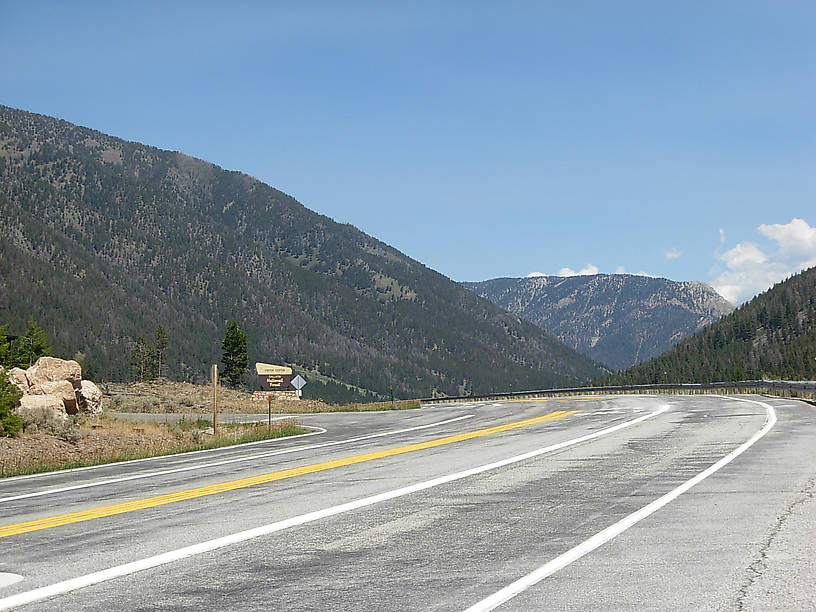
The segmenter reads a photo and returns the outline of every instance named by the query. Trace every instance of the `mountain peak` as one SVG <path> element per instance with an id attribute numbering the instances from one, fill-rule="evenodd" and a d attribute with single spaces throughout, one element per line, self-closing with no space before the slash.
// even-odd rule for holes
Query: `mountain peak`
<path id="1" fill-rule="evenodd" d="M 539 276 L 520 278 L 501 278 L 475 283 L 463 283 L 467 288 L 552 333 L 569 346 L 616 370 L 625 368 L 660 354 L 677 342 L 732 311 L 734 307 L 707 285 L 697 281 L 679 282 L 661 278 L 626 274 L 594 274 L 563 277 L 553 276 Z"/>

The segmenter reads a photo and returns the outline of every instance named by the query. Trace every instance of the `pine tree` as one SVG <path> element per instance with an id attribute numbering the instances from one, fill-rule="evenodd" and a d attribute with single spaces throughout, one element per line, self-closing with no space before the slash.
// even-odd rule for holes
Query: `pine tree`
<path id="1" fill-rule="evenodd" d="M 151 371 L 153 363 L 153 357 L 154 349 L 147 342 L 142 335 L 136 339 L 136 344 L 131 354 L 131 366 L 133 374 L 133 379 L 140 382 L 146 381 L 151 378 Z"/>
<path id="2" fill-rule="evenodd" d="M 7 332 L 7 325 L 0 325 L 0 367 L 10 366 L 12 357 L 10 344 L 6 336 Z"/>
<path id="3" fill-rule="evenodd" d="M 236 321 L 229 321 L 222 344 L 222 354 L 223 376 L 231 387 L 235 388 L 243 381 L 248 362 L 247 336 L 239 328 Z"/>
<path id="4" fill-rule="evenodd" d="M 169 343 L 169 338 L 162 326 L 160 325 L 156 328 L 154 344 L 155 365 L 156 371 L 155 373 L 157 378 L 161 378 L 165 377 L 165 372 L 167 364 L 167 351 Z"/>
<path id="5" fill-rule="evenodd" d="M 29 317 L 25 334 L 16 339 L 12 348 L 12 352 L 11 365 L 25 369 L 29 368 L 39 357 L 52 355 L 52 351 L 45 331 L 38 326 L 33 317 Z"/>
<path id="6" fill-rule="evenodd" d="M 21 396 L 21 394 L 15 386 L 8 382 L 6 370 L 0 366 L 0 436 L 6 437 L 15 435 L 22 430 L 23 424 L 21 417 L 12 411 Z"/>

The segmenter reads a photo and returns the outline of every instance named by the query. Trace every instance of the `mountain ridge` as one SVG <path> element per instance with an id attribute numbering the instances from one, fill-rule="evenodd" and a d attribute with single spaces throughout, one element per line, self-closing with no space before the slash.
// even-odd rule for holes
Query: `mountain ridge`
<path id="1" fill-rule="evenodd" d="M 626 274 L 597 274 L 565 277 L 549 276 L 492 279 L 486 281 L 461 283 L 468 289 L 550 332 L 569 346 L 614 370 L 621 370 L 662 353 L 683 338 L 688 336 L 732 310 L 733 306 L 707 285 L 698 281 L 683 282 L 660 278 Z"/>
<path id="2" fill-rule="evenodd" d="M 602 379 L 602 384 L 648 384 L 652 383 L 713 382 L 767 379 L 800 380 L 816 380 L 816 267 L 803 271 L 773 286 L 706 328 L 685 339 L 668 351 L 653 359 Z"/>
<path id="3" fill-rule="evenodd" d="M 362 231 L 309 210 L 294 198 L 249 176 L 186 155 L 120 139 L 58 119 L 0 106 L 0 230 L 6 238 L 0 246 L 0 321 L 21 329 L 25 316 L 34 315 L 47 330 L 56 348 L 68 353 L 83 351 L 101 378 L 127 379 L 130 347 L 138 335 L 149 336 L 160 323 L 171 337 L 170 365 L 175 377 L 199 381 L 219 358 L 225 321 L 235 318 L 248 335 L 251 359 L 288 362 L 382 394 L 392 385 L 399 396 L 454 394 L 501 389 L 508 379 L 518 387 L 551 386 L 587 380 L 601 373 L 598 366 L 532 325 L 475 296 L 447 278 Z"/>

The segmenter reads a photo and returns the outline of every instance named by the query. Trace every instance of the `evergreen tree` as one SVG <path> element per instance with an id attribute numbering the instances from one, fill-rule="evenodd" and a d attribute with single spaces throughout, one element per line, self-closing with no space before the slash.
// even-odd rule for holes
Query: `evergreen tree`
<path id="1" fill-rule="evenodd" d="M 7 437 L 15 435 L 22 430 L 23 424 L 21 417 L 13 412 L 14 407 L 21 396 L 19 390 L 7 380 L 8 377 L 5 369 L 0 366 L 0 436 Z"/>
<path id="2" fill-rule="evenodd" d="M 162 326 L 160 325 L 156 328 L 154 344 L 155 366 L 156 370 L 155 373 L 157 378 L 161 378 L 165 377 L 165 372 L 167 364 L 167 351 L 169 343 L 169 338 Z"/>
<path id="3" fill-rule="evenodd" d="M 223 376 L 231 387 L 235 388 L 243 381 L 245 372 L 248 366 L 248 360 L 247 337 L 239 328 L 237 322 L 231 320 L 228 324 L 222 344 L 222 354 Z"/>
<path id="4" fill-rule="evenodd" d="M 134 380 L 141 382 L 146 381 L 151 379 L 154 349 L 147 342 L 142 335 L 136 339 L 136 344 L 131 354 L 131 366 Z"/>
<path id="5" fill-rule="evenodd" d="M 6 339 L 7 329 L 7 325 L 0 325 L 0 367 L 10 366 L 12 357 L 11 348 L 7 338 Z"/>
<path id="6" fill-rule="evenodd" d="M 29 317 L 25 334 L 15 340 L 12 350 L 11 365 L 25 369 L 29 368 L 39 357 L 52 355 L 52 351 L 45 331 L 38 326 L 33 317 Z"/>

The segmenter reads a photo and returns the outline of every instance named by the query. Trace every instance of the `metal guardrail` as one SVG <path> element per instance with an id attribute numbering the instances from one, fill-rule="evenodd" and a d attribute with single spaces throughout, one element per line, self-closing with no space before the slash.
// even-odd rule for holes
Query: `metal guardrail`
<path id="1" fill-rule="evenodd" d="M 816 381 L 787 381 L 753 380 L 749 381 L 702 383 L 683 383 L 586 387 L 580 387 L 511 392 L 504 392 L 480 395 L 434 397 L 419 400 L 424 404 L 469 401 L 481 401 L 507 399 L 531 399 L 545 397 L 595 394 L 660 393 L 673 393 L 690 394 L 712 392 L 727 394 L 732 393 L 767 394 L 816 400 Z"/>

